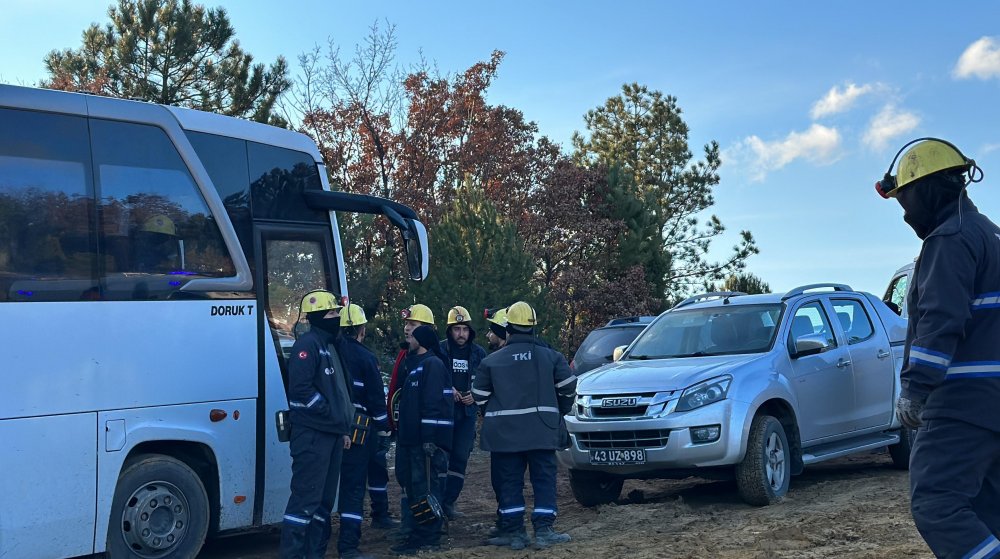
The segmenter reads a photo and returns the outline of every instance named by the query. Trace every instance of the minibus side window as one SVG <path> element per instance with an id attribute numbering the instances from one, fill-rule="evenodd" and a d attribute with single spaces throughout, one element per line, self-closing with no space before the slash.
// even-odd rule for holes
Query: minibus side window
<path id="1" fill-rule="evenodd" d="M 308 154 L 283 148 L 251 142 L 247 142 L 247 147 L 249 162 L 249 175 L 251 182 L 251 204 L 254 218 L 261 219 L 321 223 L 329 223 L 329 212 L 308 207 L 302 194 L 306 190 L 322 190 L 322 185 L 316 163 Z"/>
<path id="2" fill-rule="evenodd" d="M 97 277 L 97 245 L 94 227 L 93 177 L 86 119 L 82 117 L 0 108 L 0 204 L 0 302 L 93 300 L 99 297 Z"/>
<path id="3" fill-rule="evenodd" d="M 234 276 L 234 266 L 215 220 L 177 150 L 163 130 L 147 125 L 92 119 L 91 130 L 99 214 L 98 232 L 101 251 L 108 255 L 102 289 L 105 300 L 151 300 L 197 296 L 187 291 L 180 293 L 178 289 L 193 278 Z"/>

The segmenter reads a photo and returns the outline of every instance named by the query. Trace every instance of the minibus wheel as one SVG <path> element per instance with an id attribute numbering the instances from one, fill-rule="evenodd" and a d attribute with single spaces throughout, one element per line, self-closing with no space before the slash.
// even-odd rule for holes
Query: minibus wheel
<path id="1" fill-rule="evenodd" d="M 137 557 L 144 559 L 186 559 L 195 557 L 205 541 L 209 523 L 209 502 L 203 483 L 195 472 L 185 463 L 172 457 L 163 455 L 140 455 L 128 461 L 119 476 L 111 511 L 107 541 L 107 554 L 110 558 Z"/>

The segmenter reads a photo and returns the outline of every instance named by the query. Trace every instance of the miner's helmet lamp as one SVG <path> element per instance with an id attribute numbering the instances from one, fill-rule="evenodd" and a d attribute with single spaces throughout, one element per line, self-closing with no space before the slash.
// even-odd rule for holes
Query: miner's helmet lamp
<path id="1" fill-rule="evenodd" d="M 410 320 L 425 323 L 423 324 L 434 325 L 434 318 L 433 313 L 430 308 L 422 304 L 415 304 L 403 309 L 402 313 L 403 320 Z"/>
<path id="2" fill-rule="evenodd" d="M 882 180 L 878 181 L 875 186 L 877 193 L 884 199 L 896 197 L 902 188 L 934 173 L 952 170 L 966 173 L 966 183 L 982 181 L 983 175 L 982 170 L 973 159 L 967 158 L 954 144 L 937 138 L 927 137 L 913 140 L 904 145 L 896 154 Z M 892 175 L 892 171 L 898 159 L 899 165 L 896 175 Z"/>
<path id="3" fill-rule="evenodd" d="M 364 311 L 359 305 L 351 303 L 347 307 L 346 312 L 341 312 L 341 327 L 347 327 L 358 326 L 366 324 L 367 320 Z"/>
<path id="4" fill-rule="evenodd" d="M 447 319 L 447 325 L 449 326 L 457 324 L 467 324 L 471 321 L 471 317 L 467 309 L 461 306 L 454 306 L 449 311 Z"/>
<path id="5" fill-rule="evenodd" d="M 325 290 L 314 290 L 304 295 L 301 302 L 300 313 L 306 313 L 342 309 L 343 305 L 333 293 Z"/>

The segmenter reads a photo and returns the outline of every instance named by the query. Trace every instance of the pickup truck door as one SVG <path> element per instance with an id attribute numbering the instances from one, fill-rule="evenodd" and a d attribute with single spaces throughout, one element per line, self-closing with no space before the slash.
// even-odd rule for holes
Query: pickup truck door
<path id="1" fill-rule="evenodd" d="M 818 299 L 803 303 L 791 313 L 786 344 L 789 350 L 791 373 L 790 383 L 796 395 L 800 434 L 804 443 L 853 431 L 853 413 L 855 406 L 855 392 L 848 348 L 838 344 L 827 311 Z M 821 335 L 829 345 L 823 352 L 808 355 L 795 355 L 795 341 L 798 337 Z"/>
<path id="2" fill-rule="evenodd" d="M 855 403 L 853 417 L 856 429 L 866 429 L 888 426 L 892 420 L 895 374 L 889 339 L 881 323 L 874 317 L 874 309 L 870 309 L 863 300 L 851 297 L 831 298 L 830 302 L 844 335 L 850 355 L 854 377 Z"/>

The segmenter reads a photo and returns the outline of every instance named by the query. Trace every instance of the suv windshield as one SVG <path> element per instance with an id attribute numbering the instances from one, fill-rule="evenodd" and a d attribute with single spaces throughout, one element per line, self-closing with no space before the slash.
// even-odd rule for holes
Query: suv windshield
<path id="1" fill-rule="evenodd" d="M 761 305 L 730 305 L 669 312 L 647 328 L 635 343 L 625 358 L 630 359 L 651 359 L 767 352 L 774 341 L 776 329 L 783 307 L 782 303 Z"/>
<path id="2" fill-rule="evenodd" d="M 610 360 L 616 347 L 630 344 L 642 330 L 643 326 L 616 327 L 594 330 L 587 337 L 579 349 L 577 355 L 581 357 L 605 359 Z"/>

